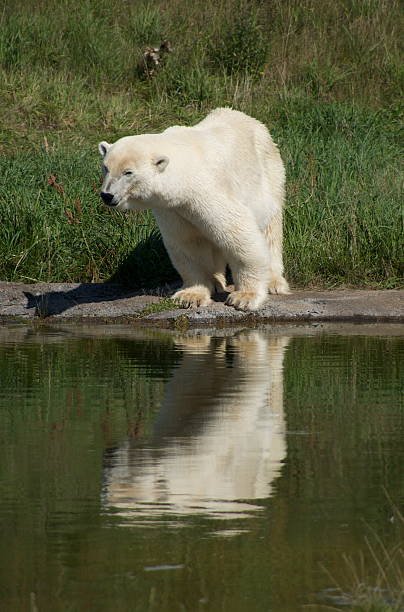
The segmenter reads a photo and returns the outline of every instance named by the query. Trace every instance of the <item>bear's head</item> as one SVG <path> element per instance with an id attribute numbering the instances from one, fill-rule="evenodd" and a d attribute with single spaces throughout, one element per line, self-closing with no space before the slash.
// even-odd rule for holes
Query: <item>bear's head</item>
<path id="1" fill-rule="evenodd" d="M 103 182 L 100 195 L 106 205 L 122 210 L 154 208 L 160 206 L 161 194 L 161 174 L 165 171 L 170 159 L 165 155 L 156 153 L 158 143 L 153 138 L 142 136 L 127 136 L 111 144 L 104 141 L 97 145 L 103 161 L 102 169 L 103 173 Z"/>

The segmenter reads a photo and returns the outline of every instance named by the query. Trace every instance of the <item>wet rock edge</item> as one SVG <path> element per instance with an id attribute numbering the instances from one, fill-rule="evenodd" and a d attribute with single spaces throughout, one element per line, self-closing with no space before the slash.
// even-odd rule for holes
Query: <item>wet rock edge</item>
<path id="1" fill-rule="evenodd" d="M 128 323 L 133 326 L 184 330 L 191 328 L 248 326 L 253 327 L 265 324 L 294 323 L 343 322 L 404 323 L 404 290 L 339 289 L 329 290 L 297 290 L 286 296 L 268 296 L 268 300 L 259 311 L 252 313 L 239 312 L 224 304 L 226 294 L 216 295 L 210 307 L 197 309 L 176 308 L 169 298 L 173 288 L 164 287 L 148 294 L 144 292 L 129 292 L 119 285 L 80 283 L 40 283 L 32 284 L 3 282 L 0 285 L 0 321 L 19 320 L 51 323 L 60 322 Z"/>

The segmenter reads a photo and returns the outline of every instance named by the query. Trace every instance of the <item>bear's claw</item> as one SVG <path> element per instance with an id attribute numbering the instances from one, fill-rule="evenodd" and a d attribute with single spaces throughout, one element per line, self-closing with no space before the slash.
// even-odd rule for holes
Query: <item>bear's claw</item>
<path id="1" fill-rule="evenodd" d="M 253 311 L 258 309 L 265 301 L 265 297 L 264 297 L 257 293 L 252 291 L 234 291 L 227 297 L 226 304 L 232 306 L 238 310 L 249 311 Z"/>
<path id="2" fill-rule="evenodd" d="M 210 296 L 208 292 L 201 289 L 184 289 L 176 292 L 171 298 L 183 307 L 187 308 L 191 308 L 204 307 L 210 304 L 211 300 Z"/>

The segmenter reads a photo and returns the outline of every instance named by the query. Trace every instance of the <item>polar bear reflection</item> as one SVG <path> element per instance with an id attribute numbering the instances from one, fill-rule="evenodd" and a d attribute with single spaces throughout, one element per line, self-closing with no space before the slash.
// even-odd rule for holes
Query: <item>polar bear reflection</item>
<path id="1" fill-rule="evenodd" d="M 163 513 L 167 515 L 201 513 L 220 518 L 239 518 L 260 507 L 250 501 L 270 497 L 273 480 L 279 475 L 282 462 L 286 455 L 285 426 L 283 410 L 283 359 L 288 338 L 267 337 L 255 331 L 226 338 L 199 336 L 175 341 L 183 351 L 182 362 L 166 386 L 152 441 L 146 446 L 128 441 L 116 451 L 105 474 L 105 505 L 114 507 L 122 517 L 138 520 Z"/>

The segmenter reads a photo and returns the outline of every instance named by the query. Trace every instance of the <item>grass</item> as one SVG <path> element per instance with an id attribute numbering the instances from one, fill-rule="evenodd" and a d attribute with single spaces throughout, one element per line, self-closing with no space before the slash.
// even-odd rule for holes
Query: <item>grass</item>
<path id="1" fill-rule="evenodd" d="M 141 286 L 152 286 L 154 281 L 163 282 L 167 276 L 173 275 L 173 271 L 164 251 L 149 212 L 129 216 L 111 211 L 103 206 L 98 196 L 98 163 L 91 152 L 67 153 L 60 149 L 54 153 L 38 152 L 34 157 L 26 153 L 10 157 L 3 156 L 0 162 L 0 171 L 4 180 L 1 190 L 0 229 L 1 252 L 0 277 L 12 281 L 70 281 L 97 282 L 110 280 L 130 284 L 131 273 L 136 279 Z M 20 186 L 10 192 L 5 186 L 11 181 Z"/>
<path id="2" fill-rule="evenodd" d="M 404 605 L 404 549 L 402 545 L 402 539 L 404 524 L 404 517 L 397 508 L 393 506 L 393 518 L 399 531 L 397 545 L 391 549 L 386 547 L 381 538 L 374 533 L 366 540 L 366 558 L 372 560 L 372 567 L 365 559 L 365 555 L 359 554 L 357 559 L 350 557 L 344 556 L 344 562 L 346 570 L 345 584 L 344 588 L 330 576 L 336 587 L 332 599 L 337 603 L 337 607 L 329 605 L 307 606 L 319 610 L 333 610 L 337 612 L 342 609 L 347 609 L 351 612 L 402 612 Z"/>
<path id="3" fill-rule="evenodd" d="M 162 298 L 156 303 L 152 303 L 141 312 L 139 316 L 141 318 L 148 316 L 146 315 L 154 314 L 169 310 L 178 309 L 179 305 L 173 300 L 169 298 Z"/>
<path id="4" fill-rule="evenodd" d="M 4 4 L 0 13 L 0 230 L 0 279 L 14 281 L 119 281 L 141 287 L 157 285 L 175 277 L 150 213 L 124 215 L 108 210 L 99 203 L 99 163 L 95 145 L 102 139 L 112 141 L 125 134 L 158 131 L 174 123 L 194 123 L 216 106 L 229 105 L 249 113 L 266 123 L 281 149 L 287 168 L 288 188 L 285 218 L 285 259 L 287 276 L 294 285 L 339 285 L 397 287 L 402 283 L 402 239 L 403 221 L 400 194 L 402 188 L 398 129 L 400 124 L 403 75 L 399 33 L 403 17 L 397 0 L 302 0 L 275 0 L 270 3 L 229 0 L 219 5 L 211 0 L 127 3 L 116 0 L 73 2 L 19 0 Z M 174 51 L 153 79 L 141 73 L 140 63 L 143 47 L 169 39 Z"/>

